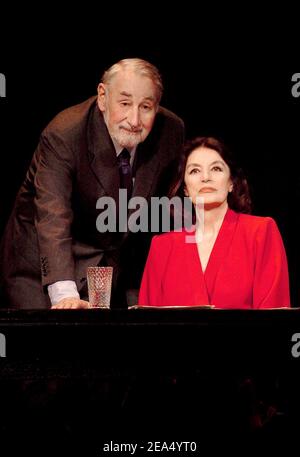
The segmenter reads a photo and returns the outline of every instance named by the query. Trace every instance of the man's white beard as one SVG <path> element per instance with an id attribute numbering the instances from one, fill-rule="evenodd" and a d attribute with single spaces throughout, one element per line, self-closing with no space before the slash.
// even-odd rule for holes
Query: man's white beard
<path id="1" fill-rule="evenodd" d="M 136 133 L 130 133 L 121 129 L 118 133 L 114 138 L 120 146 L 131 149 L 135 147 L 145 139 L 142 136 L 142 132 Z"/>

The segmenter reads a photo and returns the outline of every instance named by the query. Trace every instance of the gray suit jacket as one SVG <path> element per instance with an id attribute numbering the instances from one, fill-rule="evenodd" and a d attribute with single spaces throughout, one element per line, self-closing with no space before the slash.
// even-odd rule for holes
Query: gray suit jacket
<path id="1" fill-rule="evenodd" d="M 44 130 L 23 184 L 17 196 L 14 208 L 5 231 L 1 247 L 0 270 L 2 284 L 9 306 L 21 308 L 46 308 L 50 306 L 46 286 L 59 280 L 74 280 L 82 296 L 86 297 L 86 267 L 102 263 L 114 266 L 114 289 L 117 288 L 119 274 L 122 268 L 121 263 L 122 251 L 126 262 L 133 263 L 131 270 L 136 273 L 142 270 L 145 259 L 136 262 L 129 252 L 128 246 L 140 245 L 142 234 L 100 233 L 96 227 L 96 220 L 100 210 L 96 208 L 96 201 L 103 196 L 111 196 L 118 204 L 119 174 L 115 150 L 102 116 L 96 102 L 97 98 L 93 97 L 82 103 L 67 109 L 57 115 Z M 181 149 L 184 137 L 184 123 L 174 114 L 163 108 L 159 108 L 152 130 L 145 141 L 138 146 L 136 154 L 136 172 L 133 196 L 141 196 L 148 199 L 152 196 L 165 194 L 171 174 L 172 166 Z"/>

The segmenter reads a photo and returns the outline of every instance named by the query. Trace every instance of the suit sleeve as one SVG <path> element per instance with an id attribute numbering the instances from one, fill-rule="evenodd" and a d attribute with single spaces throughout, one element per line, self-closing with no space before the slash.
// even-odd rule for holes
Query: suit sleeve
<path id="1" fill-rule="evenodd" d="M 152 240 L 147 260 L 145 266 L 142 279 L 141 284 L 138 303 L 139 305 L 154 306 L 161 306 L 162 302 L 162 292 L 163 270 L 164 260 L 166 257 L 165 253 L 163 249 L 161 249 L 161 243 L 159 243 L 159 236 L 154 236 Z"/>
<path id="2" fill-rule="evenodd" d="M 35 224 L 37 232 L 39 245 L 42 271 L 42 282 L 43 286 L 48 285 L 61 280 L 75 280 L 74 263 L 72 251 L 72 245 L 71 226 L 73 219 L 73 214 L 71 205 L 72 185 L 72 164 L 73 158 L 72 153 L 61 136 L 52 131 L 43 133 L 38 148 L 37 170 L 35 177 L 35 187 L 36 191 L 35 202 Z"/>
<path id="3" fill-rule="evenodd" d="M 253 308 L 265 308 L 290 307 L 289 281 L 287 260 L 284 245 L 278 228 L 274 220 L 267 217 L 256 235 L 256 257 L 253 296 Z"/>

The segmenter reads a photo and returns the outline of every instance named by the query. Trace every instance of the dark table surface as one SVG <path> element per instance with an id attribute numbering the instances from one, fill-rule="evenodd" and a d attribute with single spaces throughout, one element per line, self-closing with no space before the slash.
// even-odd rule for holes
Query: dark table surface
<path id="1" fill-rule="evenodd" d="M 37 311 L 9 310 L 0 312 L 0 333 L 4 336 L 6 344 L 6 358 L 0 359 L 2 367 L 15 361 L 53 361 L 58 362 L 79 361 L 101 367 L 102 370 L 118 367 L 125 370 L 152 370 L 156 369 L 173 370 L 175 366 L 179 369 L 188 370 L 199 366 L 218 371 L 228 367 L 237 371 L 252 367 L 262 370 L 298 370 L 300 366 L 296 344 L 300 335 L 300 309 L 252 310 L 174 309 L 86 310 L 59 310 Z"/>
<path id="2" fill-rule="evenodd" d="M 240 455 L 247 455 L 245 450 L 251 450 L 250 455 L 258 455 L 257 450 L 262 450 L 260 436 L 266 441 L 267 456 L 271 445 L 277 450 L 282 446 L 283 455 L 289 455 L 287 447 L 298 434 L 300 402 L 300 359 L 296 345 L 300 334 L 300 311 L 296 309 L 253 311 L 202 309 L 133 309 L 129 310 L 60 310 L 38 311 L 0 311 L 0 332 L 5 343 L 6 357 L 0 357 L 0 436 L 11 453 L 20 446 L 24 456 L 33 448 L 42 456 L 47 449 L 53 455 L 64 445 L 65 455 L 75 455 L 79 448 L 82 455 L 103 455 L 103 445 L 111 440 L 135 440 L 142 446 L 150 440 L 197 440 L 200 455 L 222 455 L 211 451 L 213 446 L 224 452 L 226 442 L 232 455 L 233 445 L 237 446 Z M 253 426 L 253 417 L 262 419 L 262 425 Z"/>

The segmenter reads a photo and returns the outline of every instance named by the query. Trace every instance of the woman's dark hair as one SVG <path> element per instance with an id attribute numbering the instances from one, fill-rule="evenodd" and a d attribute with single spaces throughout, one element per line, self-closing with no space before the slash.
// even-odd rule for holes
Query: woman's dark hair
<path id="1" fill-rule="evenodd" d="M 198 137 L 186 142 L 179 162 L 175 179 L 170 189 L 169 196 L 171 198 L 177 195 L 183 198 L 184 196 L 184 178 L 186 165 L 189 155 L 196 149 L 200 147 L 208 148 L 217 151 L 228 166 L 230 170 L 231 179 L 233 184 L 233 190 L 228 195 L 228 207 L 236 211 L 243 213 L 250 213 L 252 205 L 249 190 L 249 186 L 241 168 L 236 165 L 231 153 L 225 145 L 218 139 L 211 137 Z"/>

